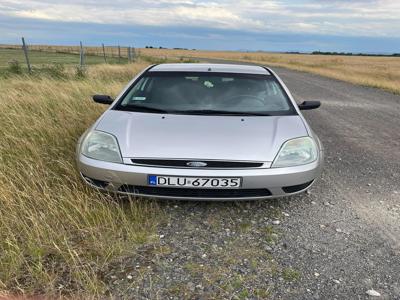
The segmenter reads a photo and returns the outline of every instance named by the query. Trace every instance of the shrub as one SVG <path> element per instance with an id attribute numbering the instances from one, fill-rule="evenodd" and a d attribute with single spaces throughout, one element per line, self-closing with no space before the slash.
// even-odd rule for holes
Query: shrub
<path id="1" fill-rule="evenodd" d="M 64 79 L 68 77 L 68 75 L 66 72 L 65 66 L 63 64 L 57 63 L 53 63 L 55 64 L 43 65 L 41 67 L 35 68 L 34 74 L 40 77 L 45 76 L 50 78 L 59 79 Z"/>
<path id="2" fill-rule="evenodd" d="M 75 77 L 79 79 L 82 79 L 87 77 L 87 72 L 86 68 L 81 66 L 77 66 L 75 70 Z"/>
<path id="3" fill-rule="evenodd" d="M 12 60 L 8 62 L 8 70 L 10 73 L 17 74 L 22 74 L 22 68 L 20 62 L 16 60 Z"/>

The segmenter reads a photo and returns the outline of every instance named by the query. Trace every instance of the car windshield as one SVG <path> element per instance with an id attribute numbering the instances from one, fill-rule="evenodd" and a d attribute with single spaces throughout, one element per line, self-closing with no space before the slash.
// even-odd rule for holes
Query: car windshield
<path id="1" fill-rule="evenodd" d="M 197 73 L 179 72 L 148 72 L 136 82 L 118 103 L 114 109 L 119 110 L 161 113 L 201 114 L 208 115 L 214 114 L 229 115 L 292 115 L 296 113 L 285 92 L 275 78 L 270 75 L 263 75 L 201 72 Z"/>

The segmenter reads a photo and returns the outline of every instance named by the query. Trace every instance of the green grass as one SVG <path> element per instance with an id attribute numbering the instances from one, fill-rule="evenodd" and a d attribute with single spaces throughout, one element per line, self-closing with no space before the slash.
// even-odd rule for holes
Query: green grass
<path id="1" fill-rule="evenodd" d="M 275 245 L 277 242 L 279 238 L 279 235 L 274 226 L 270 225 L 267 225 L 263 230 L 263 235 L 265 239 L 266 242 L 271 245 Z"/>
<path id="2" fill-rule="evenodd" d="M 297 281 L 299 280 L 301 276 L 300 272 L 292 268 L 284 268 L 282 272 L 282 277 L 285 281 L 292 282 Z"/>
<path id="3" fill-rule="evenodd" d="M 243 222 L 239 224 L 238 229 L 239 231 L 243 233 L 247 232 L 251 230 L 251 223 L 245 222 Z"/>
<path id="4" fill-rule="evenodd" d="M 77 54 L 54 52 L 48 52 L 32 50 L 33 51 L 29 51 L 29 56 L 30 62 L 33 67 L 40 67 L 44 65 L 54 64 L 75 65 L 79 65 L 79 55 Z M 19 62 L 25 71 L 27 68 L 24 53 L 22 49 L 8 49 L 0 48 L 0 69 L 8 69 L 10 61 L 15 60 Z M 105 63 L 104 62 L 103 56 L 87 55 L 85 57 L 85 64 L 90 65 Z M 107 63 L 112 64 L 127 63 L 127 58 L 121 58 L 120 62 L 117 57 L 107 57 Z"/>

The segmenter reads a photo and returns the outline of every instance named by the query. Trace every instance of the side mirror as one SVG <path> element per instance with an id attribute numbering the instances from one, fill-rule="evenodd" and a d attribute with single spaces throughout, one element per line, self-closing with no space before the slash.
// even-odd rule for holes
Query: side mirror
<path id="1" fill-rule="evenodd" d="M 110 96 L 106 95 L 95 95 L 94 94 L 93 99 L 96 103 L 107 104 L 109 105 L 113 103 L 114 99 L 113 100 Z"/>
<path id="2" fill-rule="evenodd" d="M 300 108 L 298 109 L 303 110 L 310 110 L 315 109 L 320 107 L 321 103 L 320 101 L 305 101 L 297 106 Z"/>

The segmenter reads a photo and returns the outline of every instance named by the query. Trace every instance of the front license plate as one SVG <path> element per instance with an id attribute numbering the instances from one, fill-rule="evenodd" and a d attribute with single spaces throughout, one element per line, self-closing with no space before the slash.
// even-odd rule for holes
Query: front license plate
<path id="1" fill-rule="evenodd" d="M 182 177 L 170 176 L 148 175 L 148 184 L 151 186 L 174 187 L 202 188 L 220 188 L 233 189 L 241 187 L 241 177 L 225 177 L 227 178 L 219 177 Z"/>

